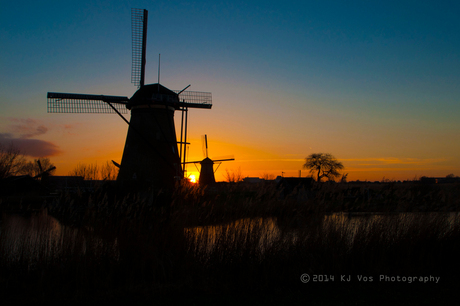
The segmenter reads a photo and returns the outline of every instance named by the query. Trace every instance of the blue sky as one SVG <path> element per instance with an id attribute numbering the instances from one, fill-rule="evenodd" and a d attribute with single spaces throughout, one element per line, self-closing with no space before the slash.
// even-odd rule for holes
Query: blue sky
<path id="1" fill-rule="evenodd" d="M 192 83 L 191 90 L 212 91 L 214 104 L 212 111 L 197 110 L 191 114 L 190 137 L 198 142 L 203 134 L 209 134 L 210 145 L 219 155 L 234 154 L 237 161 L 221 167 L 240 168 L 244 175 L 255 176 L 266 173 L 295 175 L 308 153 L 331 152 L 348 168 L 350 178 L 380 177 L 411 178 L 417 175 L 460 175 L 460 109 L 459 96 L 460 3 L 453 1 L 202 1 L 78 1 L 2 2 L 0 13 L 0 105 L 2 109 L 0 133 L 8 139 L 20 139 L 18 122 L 31 129 L 45 126 L 47 131 L 33 137 L 51 143 L 59 148 L 59 153 L 52 157 L 64 169 L 80 161 L 109 159 L 120 160 L 127 128 L 118 118 L 93 115 L 63 115 L 46 113 L 46 92 L 51 91 L 121 95 L 131 96 L 136 88 L 130 84 L 131 62 L 131 7 L 149 9 L 146 83 L 157 82 L 158 56 L 161 52 L 161 83 L 172 89 L 181 89 Z M 200 157 L 201 145 L 191 143 L 191 154 Z M 83 143 L 85 154 L 75 155 L 75 143 Z"/>

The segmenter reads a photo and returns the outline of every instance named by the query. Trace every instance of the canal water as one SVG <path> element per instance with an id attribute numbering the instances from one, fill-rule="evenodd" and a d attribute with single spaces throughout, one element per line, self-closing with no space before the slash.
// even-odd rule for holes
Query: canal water
<path id="1" fill-rule="evenodd" d="M 460 227 L 459 213 L 411 213 L 389 214 L 348 214 L 338 213 L 312 218 L 297 218 L 286 220 L 281 220 L 274 217 L 270 218 L 244 218 L 226 224 L 192 227 L 183 229 L 183 234 L 190 253 L 212 254 L 215 249 L 225 247 L 227 251 L 235 253 L 239 250 L 245 250 L 245 246 L 249 245 L 256 249 L 260 255 L 272 247 L 274 243 L 287 246 L 296 244 L 299 237 L 305 238 L 309 235 L 321 233 L 325 235 L 332 232 L 344 236 L 352 243 L 357 233 L 364 234 L 371 231 L 381 230 L 382 234 L 397 236 L 405 234 L 407 230 L 421 229 L 425 225 L 436 225 L 438 232 L 441 227 L 441 234 L 448 234 L 451 229 Z M 106 239 L 94 233 L 91 228 L 77 228 L 64 225 L 43 211 L 29 216 L 3 213 L 0 226 L 0 253 L 2 264 L 25 262 L 32 266 L 37 263 L 51 261 L 59 258 L 85 255 L 110 257 L 117 261 L 120 252 L 117 238 Z"/>
<path id="2" fill-rule="evenodd" d="M 46 209 L 38 213 L 29 215 L 13 214 L 3 213 L 0 226 L 0 254 L 3 264 L 28 263 L 29 267 L 41 262 L 49 262 L 63 257 L 80 256 L 85 256 L 89 251 L 93 255 L 98 255 L 104 253 L 108 253 L 115 258 L 118 256 L 117 241 L 107 241 L 95 235 L 91 235 L 89 228 L 76 228 L 62 225 L 59 221 L 47 214 Z"/>

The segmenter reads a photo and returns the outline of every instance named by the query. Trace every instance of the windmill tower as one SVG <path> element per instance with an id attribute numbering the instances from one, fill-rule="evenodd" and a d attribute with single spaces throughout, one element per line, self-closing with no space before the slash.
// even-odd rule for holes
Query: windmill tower
<path id="1" fill-rule="evenodd" d="M 117 113 L 129 126 L 117 181 L 124 186 L 152 186 L 156 188 L 173 189 L 176 180 L 183 179 L 183 167 L 185 160 L 185 142 L 181 141 L 183 131 L 187 132 L 187 116 L 189 108 L 199 108 L 210 109 L 212 105 L 211 93 L 203 92 L 185 91 L 190 85 L 181 91 L 169 89 L 158 83 L 145 85 L 146 44 L 148 11 L 143 9 L 132 9 L 132 41 L 133 45 L 132 70 L 131 81 L 139 88 L 132 97 L 83 94 L 76 94 L 48 92 L 48 113 Z M 181 125 L 181 132 L 180 151 L 178 151 L 177 141 L 174 123 L 174 114 L 176 110 L 182 111 L 182 119 L 186 117 L 185 126 L 183 119 Z M 129 123 L 121 114 L 131 112 L 131 117 Z"/>
<path id="2" fill-rule="evenodd" d="M 204 136 L 205 150 L 205 157 L 204 159 L 200 161 L 196 161 L 186 162 L 187 163 L 200 163 L 201 167 L 199 180 L 199 184 L 202 185 L 210 185 L 216 183 L 214 174 L 217 170 L 218 168 L 217 167 L 215 171 L 214 169 L 214 163 L 234 160 L 234 158 L 220 159 L 213 160 L 208 157 L 207 135 Z"/>

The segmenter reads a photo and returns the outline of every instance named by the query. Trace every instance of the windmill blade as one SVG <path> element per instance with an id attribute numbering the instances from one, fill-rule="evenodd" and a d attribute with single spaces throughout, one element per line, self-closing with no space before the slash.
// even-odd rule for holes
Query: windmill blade
<path id="1" fill-rule="evenodd" d="M 216 162 L 226 161 L 230 161 L 235 160 L 234 155 L 232 154 L 228 154 L 230 155 L 216 156 L 215 157 L 211 159 Z"/>
<path id="2" fill-rule="evenodd" d="M 231 161 L 236 160 L 233 157 L 229 158 L 231 157 L 227 158 L 216 159 L 214 160 L 213 158 L 213 162 L 218 163 L 218 165 L 214 171 L 214 173 L 218 170 L 223 161 Z"/>
<path id="3" fill-rule="evenodd" d="M 187 164 L 193 164 L 191 163 L 197 164 L 195 163 L 200 163 L 203 161 L 201 160 L 199 161 L 188 161 L 184 163 Z"/>
<path id="4" fill-rule="evenodd" d="M 126 105 L 129 100 L 128 97 L 120 96 L 95 95 L 85 94 L 62 93 L 48 92 L 47 96 L 48 102 L 48 113 L 116 113 L 109 104 L 109 103 L 121 113 L 128 113 Z"/>
<path id="5" fill-rule="evenodd" d="M 208 147 L 207 140 L 207 136 L 205 133 L 205 142 L 206 154 L 206 158 L 208 158 Z"/>
<path id="6" fill-rule="evenodd" d="M 48 173 L 56 169 L 56 168 L 57 167 L 53 166 L 51 167 L 44 172 L 47 172 Z"/>
<path id="7" fill-rule="evenodd" d="M 38 165 L 40 173 L 43 173 L 42 165 L 41 164 L 40 159 L 37 159 L 36 161 Z"/>
<path id="8" fill-rule="evenodd" d="M 40 170 L 40 173 L 36 175 L 33 177 L 34 179 L 37 178 L 42 177 L 47 175 L 52 171 L 56 169 L 56 167 L 54 166 L 51 167 L 44 171 L 43 171 L 41 167 L 41 162 L 40 164 L 39 159 L 37 162 L 39 166 Z"/>
<path id="9" fill-rule="evenodd" d="M 212 109 L 212 94 L 209 92 L 205 92 L 177 90 L 172 90 L 179 95 L 179 102 L 180 100 L 179 107 L 197 108 L 201 108 Z"/>
<path id="10" fill-rule="evenodd" d="M 229 161 L 236 160 L 233 158 L 230 158 L 226 159 L 219 159 L 213 160 L 215 159 L 211 160 L 214 162 L 218 162 Z"/>
<path id="11" fill-rule="evenodd" d="M 228 161 L 232 161 L 236 159 L 232 157 L 231 159 L 230 157 L 228 158 L 214 159 L 210 159 L 211 161 L 215 163 L 219 162 Z M 194 164 L 203 162 L 203 160 L 199 160 L 201 161 L 191 161 L 185 162 L 185 164 L 189 164 L 194 163 Z"/>
<path id="12" fill-rule="evenodd" d="M 206 134 L 202 136 L 202 146 L 203 156 L 206 158 L 208 158 L 208 149 L 207 140 L 207 136 Z"/>
<path id="13" fill-rule="evenodd" d="M 131 83 L 135 84 L 139 88 L 144 85 L 145 74 L 146 52 L 147 25 L 148 15 L 148 11 L 144 9 L 137 9 L 133 8 L 131 11 L 132 23 L 132 66 Z"/>

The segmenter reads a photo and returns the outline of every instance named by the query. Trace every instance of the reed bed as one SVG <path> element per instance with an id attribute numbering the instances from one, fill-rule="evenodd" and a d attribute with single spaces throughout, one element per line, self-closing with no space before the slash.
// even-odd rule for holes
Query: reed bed
<path id="1" fill-rule="evenodd" d="M 219 190 L 207 190 L 194 186 L 183 186 L 172 194 L 152 191 L 121 196 L 109 190 L 101 189 L 99 193 L 62 196 L 38 214 L 30 217 L 2 215 L 0 240 L 0 291 L 20 302 L 42 302 L 51 298 L 57 301 L 74 300 L 78 302 L 125 301 L 128 297 L 144 301 L 159 301 L 181 293 L 187 296 L 241 293 L 266 296 L 276 293 L 299 301 L 306 296 L 316 297 L 319 304 L 330 298 L 330 289 L 350 297 L 351 292 L 371 289 L 374 295 L 381 294 L 389 285 L 397 296 L 413 298 L 416 291 L 445 294 L 452 288 L 459 285 L 456 275 L 460 270 L 460 223 L 458 214 L 445 212 L 427 213 L 367 214 L 333 213 L 341 205 L 341 191 L 334 190 L 337 186 L 321 187 L 308 194 L 307 200 L 294 196 L 282 198 L 269 186 L 254 188 L 241 187 L 235 184 Z M 433 275 L 441 278 L 441 285 L 427 284 L 400 285 L 377 283 L 378 275 L 426 276 Z M 335 276 L 335 282 L 303 284 L 299 279 L 302 274 Z M 358 275 L 373 276 L 372 285 L 356 281 Z M 340 282 L 340 275 L 351 275 L 355 280 L 350 283 Z M 370 199 L 356 197 L 356 201 L 366 202 Z"/>

